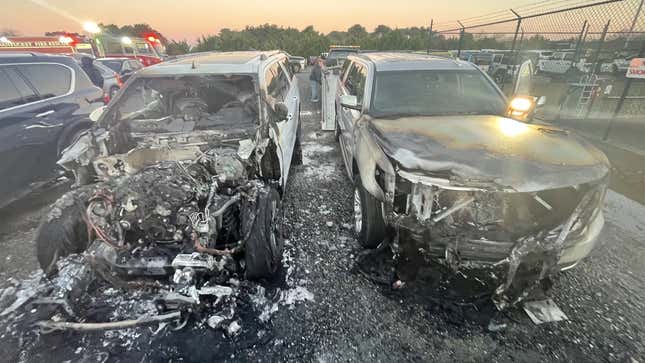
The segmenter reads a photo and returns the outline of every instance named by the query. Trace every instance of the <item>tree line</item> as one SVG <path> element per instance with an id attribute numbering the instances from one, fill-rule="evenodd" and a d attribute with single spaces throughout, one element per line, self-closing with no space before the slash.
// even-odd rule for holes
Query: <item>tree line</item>
<path id="1" fill-rule="evenodd" d="M 257 26 L 248 26 L 241 30 L 222 29 L 217 35 L 201 36 L 192 47 L 187 41 L 171 41 L 166 45 L 169 56 L 191 52 L 282 49 L 294 55 L 311 56 L 317 55 L 328 50 L 330 45 L 357 45 L 363 49 L 378 50 L 410 50 L 414 51 L 425 50 L 429 47 L 436 50 L 458 49 L 459 43 L 459 36 L 445 36 L 434 32 L 430 38 L 430 29 L 425 27 L 391 28 L 385 25 L 379 25 L 370 33 L 364 26 L 357 24 L 352 26 L 345 31 L 334 31 L 324 34 L 316 30 L 312 25 L 301 30 L 269 24 Z M 485 48 L 508 49 L 512 40 L 512 36 L 504 37 L 481 37 L 466 33 L 462 42 L 462 49 L 478 49 Z M 544 38 L 538 37 L 532 41 L 539 42 Z"/>

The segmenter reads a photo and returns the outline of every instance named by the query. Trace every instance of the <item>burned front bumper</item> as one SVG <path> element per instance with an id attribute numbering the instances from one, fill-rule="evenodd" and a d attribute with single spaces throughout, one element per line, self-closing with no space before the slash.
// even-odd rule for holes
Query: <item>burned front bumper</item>
<path id="1" fill-rule="evenodd" d="M 425 253 L 435 257 L 444 258 L 450 255 L 457 256 L 460 261 L 467 261 L 482 264 L 495 264 L 508 258 L 515 244 L 511 241 L 492 241 L 484 239 L 465 238 L 461 239 L 456 238 L 440 241 L 433 241 L 429 228 L 421 225 L 416 221 L 410 218 L 401 218 L 397 224 L 399 236 L 404 239 L 401 243 L 412 242 Z M 561 271 L 574 267 L 594 250 L 598 244 L 598 238 L 604 225 L 604 216 L 600 211 L 590 223 L 585 233 L 573 238 L 568 239 L 562 249 L 558 264 Z"/>
<path id="2" fill-rule="evenodd" d="M 552 259 L 557 258 L 557 268 L 566 269 L 574 266 L 595 248 L 604 223 L 601 207 L 607 185 L 605 180 L 586 184 L 529 193 L 449 186 L 437 180 L 415 176 L 404 172 L 396 177 L 392 208 L 386 210 L 384 217 L 397 233 L 400 244 L 413 243 L 415 248 L 430 256 L 444 258 L 456 263 L 473 262 L 480 264 L 501 264 L 517 257 L 518 251 L 525 255 L 531 253 L 533 258 L 542 254 Z"/>

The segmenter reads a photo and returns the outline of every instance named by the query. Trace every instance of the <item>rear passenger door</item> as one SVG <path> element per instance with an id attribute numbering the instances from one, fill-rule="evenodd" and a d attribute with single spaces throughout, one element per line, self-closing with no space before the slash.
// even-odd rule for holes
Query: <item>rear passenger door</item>
<path id="1" fill-rule="evenodd" d="M 63 123 L 55 120 L 55 111 L 50 100 L 61 92 L 68 92 L 71 86 L 71 74 L 61 76 L 56 79 L 66 82 L 64 86 L 50 87 L 43 85 L 42 89 L 37 89 L 26 75 L 37 77 L 43 72 L 49 72 L 55 69 L 35 69 L 46 65 L 34 63 L 30 64 L 0 65 L 0 134 L 0 172 L 4 176 L 0 191 L 0 195 L 6 196 L 28 189 L 29 184 L 47 177 L 53 172 L 57 156 L 56 147 L 58 135 L 62 129 Z M 54 70 L 60 72 L 66 71 L 60 66 Z"/>
<path id="2" fill-rule="evenodd" d="M 272 128 L 273 136 L 277 144 L 281 165 L 282 185 L 285 186 L 288 176 L 297 134 L 298 118 L 297 113 L 298 101 L 296 85 L 292 83 L 288 70 L 283 67 L 280 60 L 268 65 L 265 69 L 263 75 L 263 83 L 266 88 L 267 95 L 275 101 L 284 103 L 288 109 L 288 114 L 285 120 L 275 120 L 277 128 Z"/>

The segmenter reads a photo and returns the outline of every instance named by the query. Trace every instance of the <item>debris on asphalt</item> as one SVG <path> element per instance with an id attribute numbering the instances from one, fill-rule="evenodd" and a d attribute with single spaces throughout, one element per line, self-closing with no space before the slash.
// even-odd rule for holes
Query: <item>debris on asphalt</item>
<path id="1" fill-rule="evenodd" d="M 545 299 L 547 300 L 529 301 L 524 301 L 523 308 L 534 324 L 539 324 L 568 320 L 568 318 L 552 299 Z"/>

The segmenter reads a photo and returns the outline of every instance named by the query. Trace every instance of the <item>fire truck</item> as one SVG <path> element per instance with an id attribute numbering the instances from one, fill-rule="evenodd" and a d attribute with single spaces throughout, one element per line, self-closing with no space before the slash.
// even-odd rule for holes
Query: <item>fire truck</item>
<path id="1" fill-rule="evenodd" d="M 122 37 L 106 34 L 95 35 L 94 41 L 98 52 L 98 57 L 115 57 L 135 59 L 140 61 L 144 66 L 148 66 L 162 62 L 166 56 L 165 49 L 160 40 L 156 36 L 152 35 L 146 36 L 145 38 L 124 36 Z"/>
<path id="2" fill-rule="evenodd" d="M 78 53 L 84 53 L 92 56 L 96 55 L 90 40 L 84 37 L 70 34 L 55 36 L 12 37 L 0 37 L 0 52 L 35 52 L 53 54 L 59 54 L 70 55 Z"/>

